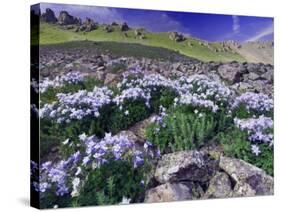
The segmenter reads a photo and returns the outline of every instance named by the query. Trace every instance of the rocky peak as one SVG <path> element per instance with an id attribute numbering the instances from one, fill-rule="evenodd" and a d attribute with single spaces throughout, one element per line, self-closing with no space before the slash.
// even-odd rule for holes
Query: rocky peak
<path id="1" fill-rule="evenodd" d="M 58 18 L 58 24 L 63 25 L 71 25 L 78 24 L 82 21 L 80 20 L 79 19 L 79 18 L 72 16 L 66 11 L 61 11 Z"/>
<path id="2" fill-rule="evenodd" d="M 41 20 L 46 22 L 49 23 L 55 23 L 57 22 L 57 18 L 55 17 L 55 13 L 49 8 L 48 8 L 44 11 L 46 12 L 42 14 L 41 19 Z"/>
<path id="3" fill-rule="evenodd" d="M 120 27 L 121 29 L 121 31 L 128 31 L 130 29 L 127 23 L 125 22 L 123 23 L 122 23 Z"/>

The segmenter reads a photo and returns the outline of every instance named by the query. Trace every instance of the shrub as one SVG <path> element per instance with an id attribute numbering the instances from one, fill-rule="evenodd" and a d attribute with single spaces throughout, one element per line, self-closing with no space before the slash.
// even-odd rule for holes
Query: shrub
<path id="1" fill-rule="evenodd" d="M 224 152 L 227 156 L 234 157 L 241 159 L 254 165 L 266 171 L 268 174 L 273 175 L 273 148 L 266 144 L 262 143 L 254 143 L 255 147 L 257 146 L 260 151 L 257 156 L 253 151 L 251 141 L 248 140 L 248 134 L 246 131 L 242 131 L 238 129 L 239 128 L 233 126 L 226 131 L 219 134 L 218 139 L 222 145 L 224 150 Z"/>
<path id="2" fill-rule="evenodd" d="M 73 200 L 78 206 L 98 205 L 102 205 L 115 204 L 120 203 L 124 196 L 132 201 L 130 202 L 139 202 L 138 196 L 143 196 L 144 190 L 144 185 L 141 183 L 144 177 L 143 174 L 144 174 L 142 168 L 134 169 L 131 163 L 122 161 L 113 161 L 91 172 L 87 177 L 87 179 L 82 188 L 78 197 Z"/>
<path id="3" fill-rule="evenodd" d="M 158 120 L 147 127 L 146 132 L 146 138 L 150 141 L 156 146 L 160 148 L 161 152 L 166 152 L 182 150 L 188 150 L 197 148 L 201 146 L 210 138 L 214 135 L 217 121 L 215 116 L 213 113 L 209 112 L 195 110 L 188 107 L 180 107 L 170 111 L 166 116 L 162 117 L 162 120 Z"/>
<path id="4" fill-rule="evenodd" d="M 161 87 L 159 88 L 155 88 L 155 89 L 151 91 L 151 107 L 154 112 L 158 112 L 159 107 L 162 106 L 166 108 L 169 108 L 173 103 L 174 99 L 177 95 L 175 91 L 169 88 Z"/>
<path id="5" fill-rule="evenodd" d="M 126 100 L 122 105 L 122 110 L 121 108 L 116 106 L 112 107 L 112 110 L 110 114 L 106 117 L 107 121 L 105 128 L 107 132 L 117 133 L 121 130 L 127 129 L 135 123 L 144 119 L 148 117 L 151 112 L 150 113 L 150 108 L 148 108 L 143 100 L 133 100 L 135 101 Z"/>

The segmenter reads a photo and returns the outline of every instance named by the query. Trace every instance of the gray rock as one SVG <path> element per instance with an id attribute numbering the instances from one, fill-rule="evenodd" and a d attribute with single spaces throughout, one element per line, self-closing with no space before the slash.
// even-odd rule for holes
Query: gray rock
<path id="1" fill-rule="evenodd" d="M 58 18 L 58 24 L 63 25 L 70 25 L 79 24 L 81 23 L 81 19 L 80 21 L 79 19 L 75 17 L 70 15 L 67 11 L 61 11 Z"/>
<path id="2" fill-rule="evenodd" d="M 159 161 L 156 168 L 155 173 L 155 178 L 158 182 L 163 183 L 177 181 L 187 180 L 201 182 L 205 182 L 211 177 L 205 160 L 204 159 L 204 153 L 197 151 L 182 151 L 163 155 Z"/>
<path id="3" fill-rule="evenodd" d="M 259 79 L 259 75 L 253 72 L 251 72 L 250 74 L 249 72 L 248 78 L 251 80 L 255 80 Z"/>
<path id="4" fill-rule="evenodd" d="M 105 77 L 105 73 L 102 71 L 96 71 L 90 75 L 92 75 L 92 76 L 101 81 L 104 81 Z"/>
<path id="5" fill-rule="evenodd" d="M 274 184 L 273 177 L 270 176 L 266 174 L 263 170 L 252 165 L 242 160 L 226 157 L 222 157 L 221 156 L 219 165 L 222 170 L 223 170 L 229 175 L 238 183 L 242 184 L 245 183 L 249 185 L 255 191 L 257 195 L 272 195 L 274 191 Z"/>
<path id="6" fill-rule="evenodd" d="M 107 73 L 104 81 L 104 85 L 105 84 L 107 85 L 112 83 L 117 79 L 117 75 L 116 74 L 108 73 L 108 75 Z"/>
<path id="7" fill-rule="evenodd" d="M 269 70 L 263 74 L 262 73 L 261 78 L 263 78 L 270 82 L 271 84 L 273 82 L 273 78 L 274 74 L 273 76 L 273 70 L 271 69 Z"/>
<path id="8" fill-rule="evenodd" d="M 231 182 L 229 177 L 226 173 L 220 172 L 219 172 L 215 174 L 215 175 L 210 181 L 209 186 L 205 194 L 205 198 L 224 198 L 231 197 L 232 193 Z"/>
<path id="9" fill-rule="evenodd" d="M 148 118 L 135 124 L 134 126 L 129 129 L 131 131 L 140 138 L 140 141 L 145 142 L 145 130 L 147 126 L 151 123 L 151 120 L 156 116 L 154 115 L 153 115 Z"/>
<path id="10" fill-rule="evenodd" d="M 158 186 L 147 191 L 146 195 L 145 200 L 144 202 L 148 203 L 163 202 L 175 201 L 188 200 L 193 199 L 193 195 L 192 186 L 186 184 L 180 183 L 167 183 Z"/>
<path id="11" fill-rule="evenodd" d="M 55 13 L 49 8 L 47 8 L 45 12 L 45 13 L 42 14 L 41 19 L 41 20 L 46 22 L 49 23 L 56 23 L 58 21 L 56 17 L 55 18 Z"/>
<path id="12" fill-rule="evenodd" d="M 185 37 L 181 34 L 180 34 L 177 32 L 171 32 L 169 35 L 169 39 L 177 42 L 180 42 L 185 40 Z"/>
<path id="13" fill-rule="evenodd" d="M 227 81 L 231 84 L 233 84 L 239 82 L 240 80 L 241 75 L 239 71 L 239 68 L 230 63 L 226 63 L 228 64 L 224 64 L 220 66 L 219 65 L 218 72 L 222 79 L 226 80 Z"/>
<path id="14" fill-rule="evenodd" d="M 125 21 L 120 27 L 121 31 L 124 31 L 122 32 L 127 31 L 130 29 L 127 23 Z"/>
<path id="15" fill-rule="evenodd" d="M 256 191 L 248 184 L 247 183 L 237 182 L 233 190 L 232 195 L 234 197 L 247 197 L 254 196 L 256 195 Z"/>

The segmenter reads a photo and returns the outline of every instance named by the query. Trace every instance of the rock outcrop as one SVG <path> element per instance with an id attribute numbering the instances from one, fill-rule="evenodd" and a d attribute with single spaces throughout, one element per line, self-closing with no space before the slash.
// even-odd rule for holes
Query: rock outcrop
<path id="1" fill-rule="evenodd" d="M 236 190 L 241 193 L 243 190 L 247 190 L 246 194 L 251 187 L 251 195 L 253 190 L 256 195 L 271 195 L 273 194 L 274 186 L 274 182 L 272 177 L 266 174 L 263 170 L 252 165 L 242 160 L 236 159 L 234 158 L 222 157 L 221 156 L 219 165 L 221 169 L 234 179 L 237 184 L 236 186 Z"/>
<path id="2" fill-rule="evenodd" d="M 41 20 L 46 22 L 49 23 L 56 23 L 58 21 L 56 17 L 55 18 L 55 13 L 49 8 L 47 8 L 45 12 L 45 14 L 44 12 L 41 16 Z"/>
<path id="3" fill-rule="evenodd" d="M 148 203 L 163 202 L 176 201 L 189 200 L 194 199 L 194 193 L 193 195 L 194 185 L 191 183 L 166 183 L 161 185 L 160 185 L 147 191 L 146 195 L 145 200 L 144 202 Z"/>
<path id="4" fill-rule="evenodd" d="M 74 25 L 78 24 L 77 25 L 81 24 L 81 19 L 78 18 L 70 15 L 67 11 L 61 11 L 58 18 L 58 24 L 61 25 Z"/>
<path id="5" fill-rule="evenodd" d="M 171 32 L 169 35 L 169 39 L 177 42 L 180 42 L 185 40 L 185 37 L 181 34 L 177 32 Z"/>
<path id="6" fill-rule="evenodd" d="M 209 180 L 212 174 L 208 168 L 206 163 L 205 156 L 202 152 L 196 151 L 180 151 L 182 152 L 177 152 L 163 155 L 156 168 L 155 174 L 155 178 L 158 182 L 163 183 L 170 182 L 183 181 L 187 180 L 190 181 L 205 182 Z"/>
<path id="7" fill-rule="evenodd" d="M 98 28 L 98 24 L 93 21 L 92 19 L 88 18 L 87 17 L 85 21 L 84 21 L 82 25 L 77 27 L 76 32 L 79 31 L 89 32 L 94 30 Z"/>
<path id="8" fill-rule="evenodd" d="M 127 23 L 125 22 L 121 24 L 120 27 L 121 31 L 124 31 L 122 32 L 127 31 L 130 29 Z"/>

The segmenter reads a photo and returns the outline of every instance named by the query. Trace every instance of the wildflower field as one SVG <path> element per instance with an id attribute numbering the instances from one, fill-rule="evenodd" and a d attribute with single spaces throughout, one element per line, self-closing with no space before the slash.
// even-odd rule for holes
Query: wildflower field
<path id="1" fill-rule="evenodd" d="M 222 148 L 221 154 L 231 157 L 241 159 L 264 170 L 268 175 L 273 175 L 273 99 L 262 93 L 246 92 L 238 95 L 223 82 L 212 79 L 204 75 L 196 75 L 167 78 L 159 74 L 144 75 L 139 71 L 131 69 L 124 72 L 121 79 L 117 84 L 108 86 L 91 76 L 76 72 L 71 72 L 51 78 L 42 78 L 39 83 L 40 103 L 39 115 L 40 119 L 40 164 L 32 163 L 32 172 L 39 172 L 39 180 L 34 173 L 33 189 L 40 193 L 40 204 L 44 208 L 131 203 L 137 203 L 145 201 L 145 196 L 148 189 L 154 187 L 153 173 L 158 161 L 164 155 L 180 151 L 197 150 L 207 147 L 211 142 Z M 139 140 L 132 136 L 126 131 L 137 123 L 149 118 L 149 123 L 145 126 L 143 139 Z"/>

